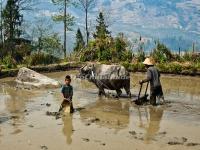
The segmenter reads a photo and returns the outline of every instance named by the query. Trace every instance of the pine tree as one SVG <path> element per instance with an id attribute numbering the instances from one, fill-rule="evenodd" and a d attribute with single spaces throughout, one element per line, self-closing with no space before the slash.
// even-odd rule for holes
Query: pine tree
<path id="1" fill-rule="evenodd" d="M 93 35 L 95 39 L 107 39 L 105 38 L 110 37 L 111 31 L 110 33 L 107 29 L 108 27 L 105 22 L 104 16 L 102 12 L 100 12 L 98 17 L 96 21 L 97 21 L 98 25 L 96 27 L 96 33 L 93 34 L 95 35 Z"/>
<path id="2" fill-rule="evenodd" d="M 83 47 L 84 49 L 85 43 L 80 29 L 78 28 L 76 35 L 76 42 L 75 46 L 74 51 L 80 51 Z"/>
<path id="3" fill-rule="evenodd" d="M 23 20 L 23 16 L 20 12 L 19 0 L 8 0 L 6 5 L 3 11 L 2 18 L 3 16 L 3 24 L 5 32 L 5 39 L 11 51 L 11 55 L 13 55 L 13 51 L 15 46 L 14 42 L 15 38 L 19 38 L 22 33 L 21 28 L 21 27 Z"/>

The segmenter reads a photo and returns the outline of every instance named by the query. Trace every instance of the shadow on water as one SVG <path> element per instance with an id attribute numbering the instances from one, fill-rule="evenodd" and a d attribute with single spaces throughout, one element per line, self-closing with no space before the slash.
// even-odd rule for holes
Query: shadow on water
<path id="1" fill-rule="evenodd" d="M 63 116 L 62 119 L 64 125 L 62 131 L 64 135 L 66 138 L 66 143 L 69 145 L 73 144 L 72 143 L 73 128 L 72 116 L 70 115 L 66 115 L 68 116 Z"/>

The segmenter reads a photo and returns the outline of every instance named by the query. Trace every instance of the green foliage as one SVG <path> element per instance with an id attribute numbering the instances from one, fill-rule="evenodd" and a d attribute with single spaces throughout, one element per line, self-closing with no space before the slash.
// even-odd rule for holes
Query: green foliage
<path id="1" fill-rule="evenodd" d="M 136 57 L 139 62 L 143 62 L 145 59 L 145 53 L 141 51 L 137 54 L 137 56 Z"/>
<path id="2" fill-rule="evenodd" d="M 33 54 L 27 57 L 26 58 L 24 61 L 25 64 L 29 66 L 41 65 L 45 65 L 57 63 L 59 62 L 59 59 L 52 55 L 41 53 L 37 54 L 36 52 L 35 54 Z"/>
<path id="3" fill-rule="evenodd" d="M 24 58 L 25 57 L 30 55 L 33 47 L 32 46 L 32 45 L 24 43 L 22 43 L 22 44 L 16 47 L 13 58 L 18 62 L 16 63 L 22 63 Z"/>
<path id="4" fill-rule="evenodd" d="M 41 41 L 41 45 L 42 51 L 47 53 L 51 55 L 58 56 L 60 56 L 62 52 L 62 46 L 61 48 L 62 43 L 61 45 L 61 40 L 58 34 L 52 34 L 54 35 L 50 35 L 42 38 Z"/>
<path id="5" fill-rule="evenodd" d="M 140 71 L 144 72 L 146 70 L 144 64 L 140 63 L 134 63 L 132 64 L 128 62 L 123 62 L 122 65 L 128 70 L 134 72 Z"/>
<path id="6" fill-rule="evenodd" d="M 101 12 L 100 12 L 98 17 L 97 20 L 96 32 L 94 34 L 94 40 L 89 42 L 87 47 L 85 49 L 81 54 L 80 60 L 83 61 L 98 61 L 105 62 L 105 61 L 109 62 L 113 62 L 126 61 L 131 62 L 132 58 L 132 52 L 128 50 L 127 49 L 128 46 L 126 38 L 125 39 L 123 33 L 119 33 L 117 37 L 115 38 L 111 37 L 110 33 L 107 28 L 109 28 L 108 27 L 105 22 L 103 13 Z M 75 43 L 81 43 L 79 42 L 83 40 L 82 39 L 81 35 L 78 30 L 77 35 L 77 42 Z M 75 47 L 78 47 L 78 44 L 76 44 L 77 46 Z"/>
<path id="7" fill-rule="evenodd" d="M 192 64 L 188 66 L 185 66 L 181 64 L 177 63 L 159 63 L 161 64 L 157 64 L 156 67 L 161 71 L 159 72 L 165 73 L 176 74 L 193 75 L 195 75 L 199 69 L 200 72 L 200 64 L 198 65 L 199 64 L 194 65 Z M 132 64 L 128 62 L 123 62 L 122 65 L 128 70 L 134 72 L 140 71 L 141 72 L 145 72 L 146 70 L 145 66 L 141 63 L 134 63 Z"/>
<path id="8" fill-rule="evenodd" d="M 100 49 L 98 52 L 98 57 L 99 61 L 106 61 L 104 60 L 110 61 L 112 58 L 111 53 L 109 49 L 106 49 L 102 51 Z"/>
<path id="9" fill-rule="evenodd" d="M 161 42 L 158 42 L 156 47 L 153 51 L 152 57 L 153 57 L 155 61 L 159 63 L 163 63 L 169 61 L 171 61 L 173 57 L 172 56 L 171 52 L 170 51 L 165 45 L 160 43 Z"/>
<path id="10" fill-rule="evenodd" d="M 100 12 L 98 17 L 97 20 L 96 19 L 98 25 L 96 27 L 96 31 L 93 36 L 94 36 L 95 39 L 107 39 L 105 38 L 110 37 L 110 33 L 107 29 L 108 27 L 105 22 L 104 17 L 104 16 L 103 12 Z"/>
<path id="11" fill-rule="evenodd" d="M 17 65 L 15 61 L 11 56 L 12 55 L 9 55 L 5 57 L 1 60 L 0 64 L 2 64 L 5 68 L 6 69 L 12 69 L 17 67 Z"/>
<path id="12" fill-rule="evenodd" d="M 119 33 L 117 37 L 115 39 L 115 49 L 117 56 L 118 59 L 122 59 L 120 58 L 126 53 L 124 53 L 126 50 L 127 46 L 127 42 L 125 40 L 123 33 Z"/>
<path id="13" fill-rule="evenodd" d="M 129 62 L 130 63 L 132 61 L 133 57 L 132 51 L 128 50 L 125 50 L 127 51 L 122 52 L 121 61 Z"/>
<path id="14" fill-rule="evenodd" d="M 97 39 L 93 41 L 90 41 L 87 48 L 83 51 L 81 57 L 81 61 L 92 61 L 96 60 L 101 61 L 108 61 L 113 62 L 126 61 L 131 62 L 132 58 L 132 52 L 128 50 L 126 50 L 126 42 L 124 39 L 120 39 L 120 43 L 119 41 L 119 37 L 118 37 L 115 39 L 111 38 L 113 37 L 109 37 L 105 39 Z"/>
<path id="15" fill-rule="evenodd" d="M 13 56 L 15 54 L 13 54 L 15 50 L 15 46 L 16 44 L 14 40 L 17 38 L 19 38 L 21 36 L 22 32 L 21 28 L 23 20 L 23 16 L 20 12 L 20 0 L 7 0 L 6 5 L 2 12 L 2 18 L 1 18 L 3 21 L 4 37 L 5 41 L 6 44 L 4 46 L 9 53 Z"/>
<path id="16" fill-rule="evenodd" d="M 8 0 L 2 14 L 4 26 L 5 32 L 5 37 L 6 35 L 7 39 L 12 40 L 15 38 L 16 38 L 20 37 L 21 33 L 20 27 L 22 24 L 23 20 L 23 16 L 24 15 L 20 14 L 20 0 Z"/>
<path id="17" fill-rule="evenodd" d="M 178 54 L 174 54 L 173 57 L 173 61 L 175 61 L 182 62 L 183 60 L 183 58 Z"/>
<path id="18" fill-rule="evenodd" d="M 96 51 L 91 49 L 92 50 L 88 49 L 90 50 L 85 50 L 82 54 L 81 52 L 80 61 L 84 62 L 88 61 L 92 61 L 98 59 L 98 55 Z"/>
<path id="19" fill-rule="evenodd" d="M 180 64 L 171 64 L 171 63 L 167 65 L 168 69 L 168 72 L 172 73 L 176 73 L 180 74 L 182 72 L 183 68 Z"/>
<path id="20" fill-rule="evenodd" d="M 158 64 L 157 66 L 161 72 L 166 73 L 177 74 L 181 74 L 192 75 L 196 73 L 198 69 L 198 66 L 191 64 L 187 66 L 184 66 L 184 65 L 180 63 L 181 64 L 177 63 L 160 63 L 162 64 Z"/>
<path id="21" fill-rule="evenodd" d="M 53 16 L 52 17 L 53 21 L 58 22 L 65 22 L 66 23 L 66 27 L 67 31 L 72 31 L 72 28 L 71 27 L 76 23 L 74 21 L 75 17 L 70 14 L 66 14 L 66 17 L 61 13 Z"/>
<path id="22" fill-rule="evenodd" d="M 183 60 L 186 61 L 197 62 L 195 63 L 200 62 L 200 54 L 189 53 L 185 53 L 183 56 Z"/>
<path id="23" fill-rule="evenodd" d="M 76 52 L 81 50 L 85 47 L 85 43 L 80 29 L 78 28 L 76 35 L 76 41 L 74 51 L 76 51 Z"/>

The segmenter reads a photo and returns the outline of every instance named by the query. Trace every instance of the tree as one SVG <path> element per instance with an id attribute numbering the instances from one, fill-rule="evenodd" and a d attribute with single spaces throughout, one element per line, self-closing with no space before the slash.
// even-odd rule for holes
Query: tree
<path id="1" fill-rule="evenodd" d="M 76 6 L 82 10 L 83 12 L 84 10 L 85 16 L 85 22 L 86 36 L 86 41 L 87 45 L 88 45 L 90 33 L 89 34 L 88 23 L 88 13 L 95 5 L 96 0 L 76 0 L 75 5 Z"/>
<path id="2" fill-rule="evenodd" d="M 47 53 L 54 56 L 59 57 L 61 53 L 61 41 L 59 35 L 56 33 L 53 34 L 42 38 L 41 41 L 42 49 Z"/>
<path id="3" fill-rule="evenodd" d="M 101 12 L 100 12 L 98 17 L 96 21 L 97 21 L 96 31 L 97 32 L 93 34 L 95 35 L 93 35 L 95 39 L 107 39 L 105 38 L 110 37 L 111 31 L 110 33 L 107 29 L 108 27 L 105 22 L 103 13 Z"/>
<path id="4" fill-rule="evenodd" d="M 43 49 L 42 40 L 46 37 L 50 36 L 52 33 L 51 34 L 52 29 L 52 25 L 53 24 L 49 23 L 49 20 L 44 18 L 45 17 L 42 17 L 36 20 L 36 21 L 32 23 L 33 25 L 31 30 L 32 34 L 31 37 L 32 35 L 32 41 L 33 39 L 34 46 L 37 52 L 37 53 L 41 53 L 41 52 Z"/>
<path id="5" fill-rule="evenodd" d="M 47 53 L 53 55 L 59 55 L 60 57 L 60 53 L 62 48 L 61 40 L 58 34 L 53 31 L 53 27 L 52 24 L 49 19 L 42 17 L 32 23 L 33 25 L 30 30 L 31 30 L 32 34 L 32 38 L 34 47 L 34 50 L 36 50 L 38 54 L 43 53 Z"/>
<path id="6" fill-rule="evenodd" d="M 52 2 L 56 5 L 57 5 L 61 6 L 60 11 L 62 11 L 58 14 L 53 16 L 53 20 L 57 22 L 63 22 L 64 24 L 64 45 L 63 43 L 64 49 L 63 47 L 64 54 L 64 58 L 66 58 L 66 53 L 67 49 L 66 46 L 67 40 L 66 42 L 67 38 L 66 40 L 67 36 L 67 31 L 71 31 L 72 30 L 71 28 L 74 24 L 74 18 L 71 14 L 67 13 L 67 7 L 71 4 L 70 1 L 71 0 L 52 0 Z"/>
<path id="7" fill-rule="evenodd" d="M 5 36 L 5 40 L 6 40 L 9 47 L 10 47 L 11 54 L 12 56 L 14 51 L 15 45 L 14 40 L 16 39 L 14 38 L 19 38 L 21 34 L 21 30 L 20 27 L 23 21 L 23 16 L 20 12 L 20 9 L 18 4 L 19 0 L 8 0 L 6 5 L 3 11 L 3 20 L 4 20 L 3 24 L 5 32 L 4 34 Z"/>
<path id="8" fill-rule="evenodd" d="M 124 34 L 123 33 L 119 33 L 115 40 L 115 47 L 117 54 L 117 58 L 120 59 L 121 59 L 122 53 L 126 51 L 127 45 L 126 40 L 125 42 Z"/>
<path id="9" fill-rule="evenodd" d="M 74 51 L 80 51 L 83 47 L 84 49 L 85 43 L 80 29 L 78 28 L 76 36 L 76 41 Z"/>
<path id="10" fill-rule="evenodd" d="M 107 29 L 108 27 L 105 22 L 103 13 L 101 12 L 100 12 L 98 17 L 96 21 L 97 21 L 96 31 L 93 35 L 96 41 L 96 43 L 98 51 L 98 56 L 99 60 L 109 60 L 111 55 L 110 54 L 110 46 L 112 39 L 110 33 Z"/>

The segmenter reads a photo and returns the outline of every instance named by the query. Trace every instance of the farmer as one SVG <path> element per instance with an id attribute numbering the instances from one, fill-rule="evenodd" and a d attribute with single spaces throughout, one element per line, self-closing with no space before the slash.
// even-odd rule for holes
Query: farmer
<path id="1" fill-rule="evenodd" d="M 66 105 L 67 104 L 71 103 L 70 104 L 70 113 L 73 113 L 74 111 L 72 100 L 73 94 L 73 88 L 70 84 L 71 82 L 71 78 L 68 74 L 65 78 L 65 83 L 62 87 L 61 92 L 63 96 L 63 100 L 64 99 L 62 103 L 59 111 L 61 111 Z"/>
<path id="2" fill-rule="evenodd" d="M 160 79 L 160 74 L 158 70 L 154 65 L 153 61 L 149 58 L 146 58 L 144 62 L 143 63 L 147 69 L 147 78 L 138 82 L 141 84 L 146 83 L 146 82 L 150 82 L 150 104 L 155 105 L 156 105 L 156 97 L 158 100 L 158 104 L 160 103 L 160 99 L 162 99 L 164 102 L 164 98 L 161 84 Z"/>

